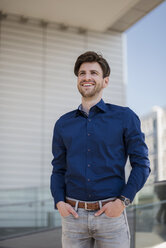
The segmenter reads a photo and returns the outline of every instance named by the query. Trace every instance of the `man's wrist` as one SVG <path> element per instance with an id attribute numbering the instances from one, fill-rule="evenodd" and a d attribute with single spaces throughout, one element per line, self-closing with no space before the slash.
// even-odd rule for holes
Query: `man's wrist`
<path id="1" fill-rule="evenodd" d="M 56 205 L 57 209 L 59 207 L 64 203 L 66 202 L 63 201 L 59 201 Z"/>
<path id="2" fill-rule="evenodd" d="M 118 197 L 116 200 L 121 206 L 121 207 L 125 208 L 124 204 Z"/>

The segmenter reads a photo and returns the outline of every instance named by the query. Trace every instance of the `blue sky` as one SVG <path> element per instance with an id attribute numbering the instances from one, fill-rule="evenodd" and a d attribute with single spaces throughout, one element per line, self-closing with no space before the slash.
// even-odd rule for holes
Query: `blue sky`
<path id="1" fill-rule="evenodd" d="M 140 116 L 144 115 L 150 111 L 154 105 L 162 106 L 160 107 L 166 106 L 166 1 L 165 1 L 135 24 L 131 28 L 126 31 L 127 45 L 127 72 L 128 76 L 127 93 L 127 105 L 131 108 Z"/>

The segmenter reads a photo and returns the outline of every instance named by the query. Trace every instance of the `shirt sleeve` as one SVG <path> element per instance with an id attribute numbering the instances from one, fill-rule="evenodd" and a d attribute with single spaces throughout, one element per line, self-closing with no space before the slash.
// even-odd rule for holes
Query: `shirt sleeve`
<path id="1" fill-rule="evenodd" d="M 129 156 L 129 158 L 132 169 L 126 185 L 125 186 L 120 194 L 130 199 L 131 201 L 132 202 L 137 192 L 142 188 L 146 181 L 150 173 L 150 163 L 148 157 L 148 149 L 146 144 L 145 143 L 145 137 L 141 130 L 141 125 L 140 121 L 138 117 L 130 108 L 126 108 L 127 112 L 125 115 L 124 124 L 124 139 L 127 156 Z"/>
<path id="2" fill-rule="evenodd" d="M 66 162 L 66 149 L 61 136 L 60 131 L 60 126 L 59 121 L 57 121 L 54 128 L 52 144 L 52 149 L 53 157 L 52 164 L 53 168 L 51 178 L 50 186 L 52 195 L 54 199 L 55 207 L 57 210 L 56 205 L 59 201 L 65 201 L 65 182 Z"/>

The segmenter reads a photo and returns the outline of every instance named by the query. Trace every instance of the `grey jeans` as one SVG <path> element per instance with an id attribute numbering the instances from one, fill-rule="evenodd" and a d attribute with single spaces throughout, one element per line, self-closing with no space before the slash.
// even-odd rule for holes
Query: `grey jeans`
<path id="1" fill-rule="evenodd" d="M 119 217 L 109 217 L 104 213 L 97 217 L 94 216 L 95 211 L 89 211 L 79 208 L 78 209 L 78 213 L 79 217 L 77 220 L 72 214 L 66 217 L 62 217 L 62 247 L 65 248 L 123 248 L 130 248 L 130 234 L 125 210 Z"/>

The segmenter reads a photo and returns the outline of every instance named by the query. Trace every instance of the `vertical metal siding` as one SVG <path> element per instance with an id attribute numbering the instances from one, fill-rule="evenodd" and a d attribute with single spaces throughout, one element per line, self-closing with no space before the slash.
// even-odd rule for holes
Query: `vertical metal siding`
<path id="1" fill-rule="evenodd" d="M 79 33 L 77 29 L 71 28 L 67 30 L 61 30 L 53 24 L 43 27 L 36 21 L 31 20 L 24 24 L 19 22 L 18 17 L 10 17 L 1 22 L 0 65 L 0 114 L 1 118 L 0 125 L 0 188 L 17 188 L 48 185 L 50 174 L 52 169 L 50 164 L 52 159 L 51 148 L 52 135 L 54 124 L 58 117 L 66 112 L 77 108 L 80 102 L 80 96 L 77 91 L 76 78 L 73 73 L 73 66 L 78 55 L 87 50 L 93 50 L 102 53 L 111 65 L 111 71 L 110 84 L 104 93 L 104 101 L 125 106 L 125 92 L 123 64 L 123 35 L 119 33 L 100 33 L 89 31 L 84 34 Z"/>

